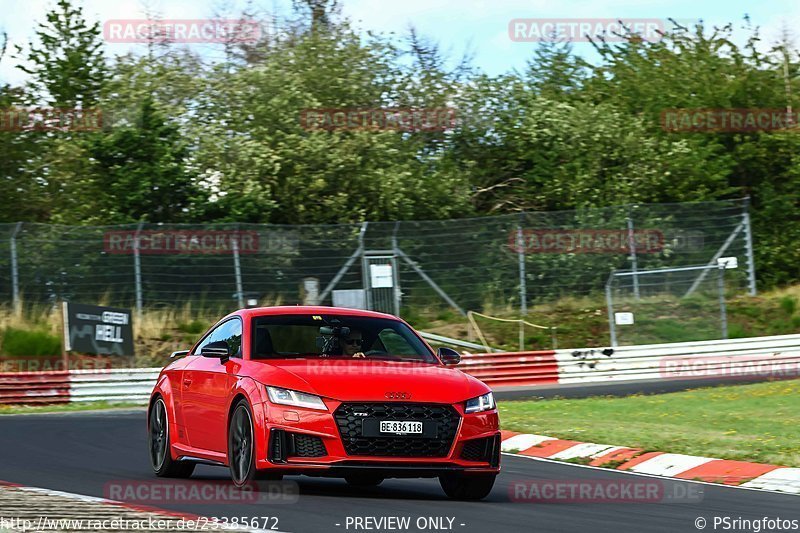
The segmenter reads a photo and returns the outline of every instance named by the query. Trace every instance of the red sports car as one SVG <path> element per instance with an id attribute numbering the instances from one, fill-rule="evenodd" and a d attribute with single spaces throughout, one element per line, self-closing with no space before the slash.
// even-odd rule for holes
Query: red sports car
<path id="1" fill-rule="evenodd" d="M 235 311 L 214 325 L 191 350 L 173 353 L 182 357 L 162 370 L 151 397 L 148 414 L 149 451 L 153 469 L 158 476 L 189 477 L 198 463 L 228 466 L 234 483 L 241 486 L 255 479 L 280 479 L 284 474 L 339 477 L 356 486 L 376 486 L 388 477 L 437 477 L 449 498 L 480 499 L 489 494 L 499 470 L 500 442 L 498 414 L 492 392 L 484 383 L 452 367 L 461 359 L 456 351 L 442 347 L 436 352 L 403 320 L 383 313 L 328 307 L 272 307 Z"/>

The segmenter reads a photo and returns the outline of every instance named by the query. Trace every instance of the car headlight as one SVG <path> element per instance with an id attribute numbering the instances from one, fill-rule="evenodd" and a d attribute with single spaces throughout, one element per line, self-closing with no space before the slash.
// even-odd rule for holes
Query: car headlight
<path id="1" fill-rule="evenodd" d="M 269 398 L 272 403 L 306 408 L 326 411 L 328 410 L 322 399 L 318 396 L 302 392 L 270 386 L 266 386 Z"/>
<path id="2" fill-rule="evenodd" d="M 467 401 L 465 407 L 465 413 L 473 413 L 491 410 L 495 408 L 495 403 L 493 393 L 490 392 Z"/>

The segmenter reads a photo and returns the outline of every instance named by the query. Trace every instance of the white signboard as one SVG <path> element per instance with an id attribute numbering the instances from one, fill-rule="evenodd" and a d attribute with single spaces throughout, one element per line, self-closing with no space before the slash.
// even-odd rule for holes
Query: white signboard
<path id="1" fill-rule="evenodd" d="M 393 287 L 393 272 L 392 265 L 388 264 L 370 264 L 371 284 L 371 288 L 389 288 Z"/>
<path id="2" fill-rule="evenodd" d="M 726 269 L 736 269 L 738 266 L 738 260 L 736 256 L 732 257 L 722 257 L 717 260 L 718 265 Z"/>
<path id="3" fill-rule="evenodd" d="M 634 314 L 630 312 L 617 312 L 614 314 L 615 318 L 615 325 L 634 325 Z"/>
<path id="4" fill-rule="evenodd" d="M 336 290 L 332 291 L 332 299 L 334 307 L 343 307 L 357 309 L 367 309 L 366 302 L 365 291 L 362 289 L 344 289 L 342 290 Z"/>

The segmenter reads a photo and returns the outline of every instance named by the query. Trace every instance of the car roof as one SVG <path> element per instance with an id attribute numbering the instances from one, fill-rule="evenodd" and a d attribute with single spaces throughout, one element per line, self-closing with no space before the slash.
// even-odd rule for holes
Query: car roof
<path id="1" fill-rule="evenodd" d="M 234 313 L 246 318 L 261 316 L 286 315 L 306 315 L 310 314 L 333 315 L 343 315 L 401 320 L 399 318 L 389 314 L 372 311 L 342 307 L 324 306 L 301 306 L 277 306 L 265 307 L 242 309 Z"/>

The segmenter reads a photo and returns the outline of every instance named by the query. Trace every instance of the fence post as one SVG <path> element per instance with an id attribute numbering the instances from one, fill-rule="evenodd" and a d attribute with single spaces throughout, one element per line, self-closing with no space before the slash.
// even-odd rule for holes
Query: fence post
<path id="1" fill-rule="evenodd" d="M 725 288 L 724 273 L 726 268 L 724 264 L 720 264 L 719 268 L 718 283 L 719 296 L 721 319 L 722 339 L 728 339 L 728 330 L 725 295 Z"/>
<path id="2" fill-rule="evenodd" d="M 11 267 L 12 285 L 12 305 L 15 313 L 19 313 L 21 310 L 21 304 L 19 292 L 19 276 L 18 261 L 16 245 L 16 239 L 23 223 L 18 221 L 12 233 L 10 240 Z"/>
<path id="3" fill-rule="evenodd" d="M 749 208 L 750 198 L 749 196 L 744 199 L 743 214 L 743 220 L 745 236 L 745 244 L 747 261 L 748 279 L 749 294 L 753 296 L 757 295 L 754 258 L 752 236 L 751 222 L 749 214 Z"/>
<path id="4" fill-rule="evenodd" d="M 140 253 L 140 234 L 143 226 L 143 222 L 139 222 L 134 239 L 134 259 L 135 281 L 135 293 L 137 317 L 141 320 L 143 308 L 142 281 Z"/>
<path id="5" fill-rule="evenodd" d="M 394 227 L 392 237 L 392 263 L 394 282 L 394 286 L 393 291 L 395 316 L 400 316 L 401 301 L 402 295 L 400 284 L 398 263 L 397 258 L 397 250 L 399 247 L 397 238 L 398 230 L 399 232 L 400 221 L 396 221 Z"/>
<path id="6" fill-rule="evenodd" d="M 517 226 L 517 233 L 516 238 L 518 262 L 519 278 L 520 313 L 523 319 L 527 314 L 527 299 L 526 276 L 526 269 L 524 249 L 524 237 L 522 225 L 524 221 L 524 213 L 520 213 L 520 220 Z"/>
<path id="7" fill-rule="evenodd" d="M 612 293 L 612 289 L 611 285 L 614 278 L 614 272 L 613 270 L 607 281 L 605 289 L 610 335 L 610 342 L 612 347 L 617 347 L 617 339 L 614 315 Z"/>
<path id="8" fill-rule="evenodd" d="M 244 296 L 243 292 L 242 279 L 238 241 L 239 236 L 238 225 L 231 240 L 234 264 L 235 278 L 236 291 L 238 306 L 240 309 L 244 308 Z"/>
<path id="9" fill-rule="evenodd" d="M 524 239 L 523 226 L 525 215 L 523 211 L 520 215 L 517 227 L 516 241 L 517 247 L 519 282 L 520 311 L 519 338 L 520 351 L 524 351 L 524 325 L 523 321 L 527 314 L 527 298 L 526 275 L 526 269 L 524 249 Z"/>
<path id="10" fill-rule="evenodd" d="M 637 300 L 638 300 L 640 296 L 638 274 L 637 275 L 638 268 L 638 264 L 636 251 L 634 225 L 633 221 L 629 211 L 629 216 L 626 217 L 627 223 L 630 258 L 632 266 L 633 277 L 634 295 Z"/>

